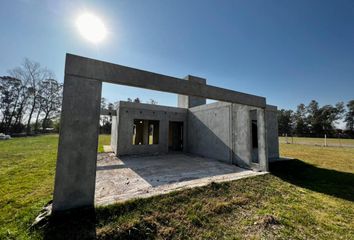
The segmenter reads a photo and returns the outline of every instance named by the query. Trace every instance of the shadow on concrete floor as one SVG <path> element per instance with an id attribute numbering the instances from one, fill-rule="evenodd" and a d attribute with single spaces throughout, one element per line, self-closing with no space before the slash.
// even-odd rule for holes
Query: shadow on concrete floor
<path id="1" fill-rule="evenodd" d="M 315 166 L 298 159 L 275 162 L 270 164 L 270 172 L 283 180 L 295 185 L 314 191 L 322 193 L 346 200 L 354 201 L 354 174 L 350 173 L 342 172 L 334 170 L 319 168 Z"/>
<path id="2" fill-rule="evenodd" d="M 123 163 L 125 167 L 130 169 L 136 173 L 153 187 L 174 183 L 214 176 L 218 175 L 227 174 L 246 171 L 245 170 L 234 165 L 222 162 L 212 159 L 204 158 L 196 156 L 178 153 L 170 154 L 154 156 L 136 157 L 121 157 L 120 159 Z"/>

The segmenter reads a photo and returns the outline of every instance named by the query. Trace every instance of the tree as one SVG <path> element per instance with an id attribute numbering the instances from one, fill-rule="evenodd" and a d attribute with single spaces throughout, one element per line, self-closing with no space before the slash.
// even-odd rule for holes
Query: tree
<path id="1" fill-rule="evenodd" d="M 26 131 L 28 135 L 31 131 L 31 127 L 30 124 L 32 119 L 33 113 L 38 109 L 39 105 L 39 100 L 40 96 L 39 91 L 39 82 L 49 79 L 53 79 L 54 74 L 46 68 L 42 68 L 39 63 L 30 60 L 26 58 L 21 66 L 14 69 L 10 71 L 13 75 L 17 76 L 17 78 L 21 80 L 23 84 L 27 89 L 27 93 L 28 109 L 29 110 Z"/>
<path id="2" fill-rule="evenodd" d="M 278 126 L 279 134 L 283 135 L 284 134 L 290 134 L 292 133 L 293 119 L 293 112 L 294 111 L 290 110 L 280 109 L 282 110 L 278 110 Z"/>
<path id="3" fill-rule="evenodd" d="M 22 126 L 21 122 L 27 98 L 27 90 L 24 86 L 21 80 L 14 77 L 5 76 L 7 77 L 0 77 L 0 96 L 1 100 L 0 105 L 0 109 L 2 117 L 0 124 L 0 132 L 10 133 L 12 131 L 17 131 Z"/>
<path id="4" fill-rule="evenodd" d="M 307 120 L 306 112 L 306 108 L 304 104 L 302 102 L 301 104 L 297 106 L 297 109 L 294 115 L 294 131 L 297 136 L 305 136 L 308 134 L 309 130 Z"/>
<path id="5" fill-rule="evenodd" d="M 40 108 L 39 111 L 43 111 L 44 119 L 43 117 L 42 123 L 42 127 L 43 131 L 45 130 L 48 125 L 48 121 L 52 120 L 52 118 L 57 116 L 59 114 L 61 107 L 62 97 L 62 93 L 63 85 L 59 83 L 54 79 L 48 79 L 46 80 L 42 80 L 39 85 L 40 85 L 39 92 L 39 104 Z"/>
<path id="6" fill-rule="evenodd" d="M 322 131 L 321 133 L 323 134 L 332 135 L 335 133 L 335 127 L 334 125 L 337 121 L 338 120 L 342 118 L 344 111 L 344 104 L 343 102 L 339 102 L 334 106 L 330 105 L 326 105 L 322 107 L 319 109 L 320 115 L 320 123 Z"/>
<path id="7" fill-rule="evenodd" d="M 346 122 L 346 126 L 349 131 L 353 134 L 354 130 L 354 100 L 350 100 L 346 106 L 347 106 L 347 114 L 346 112 L 344 121 Z"/>
<path id="8" fill-rule="evenodd" d="M 141 101 L 138 97 L 134 99 L 134 103 L 141 103 Z"/>
<path id="9" fill-rule="evenodd" d="M 334 132 L 334 125 L 342 116 L 344 112 L 344 102 L 338 102 L 335 106 L 331 105 L 326 105 L 320 108 L 318 102 L 313 99 L 306 108 L 307 112 L 310 131 L 312 135 L 319 137 L 325 134 L 332 135 Z"/>
<path id="10" fill-rule="evenodd" d="M 307 118 L 308 122 L 308 126 L 311 134 L 316 135 L 321 133 L 322 129 L 319 116 L 320 114 L 319 109 L 319 105 L 317 101 L 313 100 L 312 100 L 306 108 L 306 112 L 308 116 Z"/>
<path id="11" fill-rule="evenodd" d="M 105 115 L 101 115 L 100 118 L 100 132 L 103 133 L 110 133 L 111 127 L 112 117 L 110 116 Z M 101 98 L 101 109 L 105 109 L 112 110 L 114 109 L 114 104 L 109 102 L 107 102 L 106 98 Z"/>

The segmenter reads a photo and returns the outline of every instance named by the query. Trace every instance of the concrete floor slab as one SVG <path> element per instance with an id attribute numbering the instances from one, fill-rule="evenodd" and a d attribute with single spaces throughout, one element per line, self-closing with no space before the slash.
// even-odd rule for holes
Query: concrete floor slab
<path id="1" fill-rule="evenodd" d="M 265 172 L 255 172 L 250 170 L 246 170 L 230 164 L 225 163 L 212 159 L 204 158 L 180 153 L 174 154 L 151 156 L 130 156 L 118 158 L 112 153 L 102 153 L 98 155 L 96 178 L 95 205 L 105 205 L 124 201 L 135 198 L 148 197 L 183 189 L 206 185 L 212 182 L 221 182 L 234 180 L 252 176 L 265 174 Z"/>

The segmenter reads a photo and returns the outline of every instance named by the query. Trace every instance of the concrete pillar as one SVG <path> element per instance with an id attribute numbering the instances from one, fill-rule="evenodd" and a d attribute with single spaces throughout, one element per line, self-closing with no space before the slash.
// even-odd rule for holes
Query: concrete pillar
<path id="1" fill-rule="evenodd" d="M 97 153 L 99 129 L 100 106 L 102 82 L 100 81 L 85 79 L 66 75 L 64 81 L 64 88 L 61 118 L 61 123 L 55 180 L 53 204 L 53 212 L 56 212 L 69 209 L 81 207 L 94 207 L 94 201 Z"/>
<path id="2" fill-rule="evenodd" d="M 206 104 L 206 98 L 197 97 L 178 94 L 178 98 L 177 103 L 178 101 L 178 107 L 183 108 L 189 108 Z M 189 81 L 198 83 L 201 85 L 206 85 L 206 79 L 194 76 L 189 75 L 184 78 L 184 79 Z"/>
<path id="3" fill-rule="evenodd" d="M 266 124 L 265 113 L 265 109 L 258 109 L 257 112 L 257 118 L 258 130 L 257 128 L 258 134 L 258 151 L 259 167 L 261 171 L 268 171 L 268 164 L 267 151 L 267 147 Z"/>
<path id="4" fill-rule="evenodd" d="M 148 135 L 149 129 L 148 122 L 147 120 L 143 120 L 143 143 L 144 145 L 148 145 L 149 141 L 149 133 Z"/>

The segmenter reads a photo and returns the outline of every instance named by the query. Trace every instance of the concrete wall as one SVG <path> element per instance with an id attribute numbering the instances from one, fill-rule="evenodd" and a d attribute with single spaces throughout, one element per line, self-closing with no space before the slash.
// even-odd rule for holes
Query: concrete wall
<path id="1" fill-rule="evenodd" d="M 119 113 L 118 117 L 119 119 L 117 139 L 117 147 L 115 152 L 117 155 L 144 154 L 162 154 L 168 152 L 168 139 L 169 121 L 181 121 L 184 125 L 184 146 L 186 146 L 187 118 L 187 109 L 169 107 L 147 104 L 124 102 L 119 102 Z M 148 145 L 133 145 L 132 142 L 134 119 L 155 120 L 159 120 L 159 140 L 158 144 Z M 114 130 L 112 125 L 112 131 Z"/>
<path id="2" fill-rule="evenodd" d="M 240 104 L 232 104 L 232 125 L 233 133 L 232 131 L 233 143 L 232 147 L 233 157 L 233 163 L 239 166 L 246 168 L 250 168 L 256 170 L 267 170 L 267 166 L 266 139 L 265 121 L 264 114 L 264 109 Z M 252 128 L 251 123 L 252 117 L 256 118 L 257 122 L 258 140 L 258 163 L 252 163 Z"/>
<path id="3" fill-rule="evenodd" d="M 268 166 L 268 158 L 267 151 L 272 158 L 277 156 L 278 152 L 278 146 L 275 141 L 277 134 L 276 118 L 274 118 L 276 112 L 267 111 L 266 114 L 264 109 L 240 104 L 234 104 L 222 102 L 217 102 L 203 105 L 187 109 L 179 108 L 166 107 L 154 105 L 125 102 L 120 102 L 118 115 L 116 120 L 113 119 L 112 130 L 119 134 L 112 134 L 112 148 L 118 155 L 141 154 L 160 154 L 168 152 L 168 133 L 169 121 L 180 121 L 184 123 L 184 151 L 238 165 L 239 166 L 256 170 L 267 170 Z M 153 120 L 159 120 L 159 143 L 152 145 L 132 145 L 133 127 L 134 119 Z M 252 149 L 252 141 L 251 120 L 257 120 L 258 144 L 258 149 Z M 252 154 L 256 156 L 257 161 L 252 163 Z"/>
<path id="4" fill-rule="evenodd" d="M 252 155 L 251 142 L 251 125 L 250 127 L 251 119 L 250 112 L 251 108 L 249 106 L 236 104 L 232 104 L 233 126 L 233 161 L 236 165 L 247 168 L 250 168 Z"/>
<path id="5" fill-rule="evenodd" d="M 190 108 L 188 114 L 188 146 L 187 150 L 192 153 L 230 163 L 232 162 L 231 137 L 230 113 L 231 103 L 217 102 L 201 106 Z"/>
<path id="6" fill-rule="evenodd" d="M 267 135 L 268 155 L 268 157 L 270 162 L 279 159 L 279 149 L 278 130 L 277 111 L 277 107 L 275 106 L 267 105 L 266 112 Z"/>

